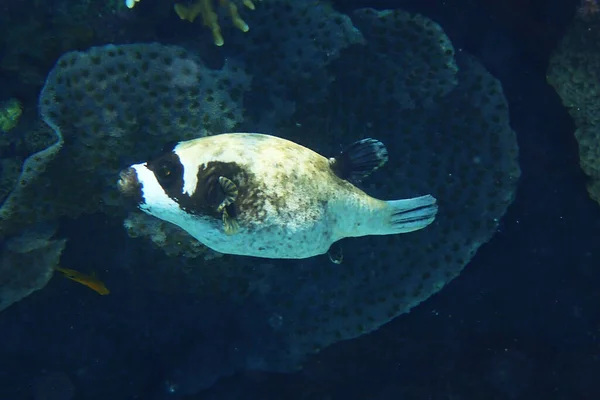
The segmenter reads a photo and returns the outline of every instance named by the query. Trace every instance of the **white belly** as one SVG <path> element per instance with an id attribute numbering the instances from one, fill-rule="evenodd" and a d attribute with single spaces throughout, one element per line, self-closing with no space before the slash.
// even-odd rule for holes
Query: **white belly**
<path id="1" fill-rule="evenodd" d="M 268 258 L 287 258 L 296 259 L 312 257 L 326 253 L 332 243 L 331 231 L 325 220 L 300 228 L 291 229 L 286 225 L 282 224 L 274 225 L 264 225 L 256 229 L 250 230 L 242 227 L 238 232 L 232 235 L 225 234 L 222 228 L 222 224 L 215 224 L 209 228 L 203 224 L 192 227 L 188 225 L 184 228 L 194 237 L 208 247 L 220 253 Z"/>

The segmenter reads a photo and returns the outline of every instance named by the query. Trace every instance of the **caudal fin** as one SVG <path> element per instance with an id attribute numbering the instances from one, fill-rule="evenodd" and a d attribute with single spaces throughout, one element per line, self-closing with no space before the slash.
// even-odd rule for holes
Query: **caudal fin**
<path id="1" fill-rule="evenodd" d="M 387 201 L 388 209 L 390 214 L 389 221 L 389 226 L 380 234 L 394 234 L 412 232 L 426 227 L 434 221 L 438 208 L 434 197 L 430 195 L 426 195 L 415 198 Z"/>

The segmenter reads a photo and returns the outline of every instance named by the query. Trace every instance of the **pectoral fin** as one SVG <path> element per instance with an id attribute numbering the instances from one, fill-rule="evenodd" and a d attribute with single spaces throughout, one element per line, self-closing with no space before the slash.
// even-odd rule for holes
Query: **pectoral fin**
<path id="1" fill-rule="evenodd" d="M 220 175 L 218 181 L 225 196 L 224 200 L 220 204 L 217 209 L 218 212 L 222 212 L 226 207 L 235 202 L 238 196 L 238 189 L 236 185 L 229 179 Z"/>
<path id="2" fill-rule="evenodd" d="M 217 208 L 218 212 L 222 213 L 222 217 L 224 230 L 227 235 L 234 235 L 239 229 L 239 225 L 236 219 L 227 211 L 227 207 L 234 203 L 237 199 L 238 195 L 238 187 L 230 179 L 220 176 L 218 180 L 222 190 L 225 195 L 224 199 Z"/>

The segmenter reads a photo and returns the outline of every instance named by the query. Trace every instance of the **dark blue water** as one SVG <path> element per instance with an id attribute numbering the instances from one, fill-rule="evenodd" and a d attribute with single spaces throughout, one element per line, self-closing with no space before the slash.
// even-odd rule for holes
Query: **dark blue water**
<path id="1" fill-rule="evenodd" d="M 458 278 L 407 314 L 400 316 L 371 334 L 337 343 L 308 358 L 300 372 L 280 373 L 244 369 L 235 364 L 237 349 L 270 349 L 277 339 L 255 329 L 251 338 L 245 332 L 253 328 L 253 317 L 261 313 L 261 306 L 250 301 L 241 308 L 214 296 L 199 296 L 180 282 L 171 282 L 168 290 L 156 291 L 157 281 L 134 270 L 154 261 L 151 255 L 138 254 L 139 246 L 131 243 L 118 219 L 99 214 L 60 220 L 59 235 L 70 238 L 60 264 L 83 271 L 102 271 L 102 279 L 110 285 L 111 295 L 99 296 L 88 289 L 56 275 L 45 288 L 0 312 L 0 399 L 262 399 L 599 399 L 600 391 L 600 206 L 591 200 L 586 189 L 587 178 L 579 167 L 578 147 L 574 136 L 575 124 L 554 89 L 545 81 L 549 58 L 575 15 L 579 1 L 345 1 L 334 4 L 343 13 L 361 7 L 398 8 L 423 14 L 440 24 L 457 49 L 473 54 L 501 83 L 510 108 L 511 127 L 517 132 L 521 176 L 515 198 L 490 242 L 483 245 Z M 0 100 L 17 97 L 32 114 L 47 73 L 61 53 L 100 44 L 151 41 L 187 45 L 190 26 L 184 26 L 162 1 L 143 0 L 135 16 L 93 18 L 89 13 L 78 16 L 89 21 L 90 32 L 73 23 L 67 14 L 78 12 L 65 1 L 46 2 L 30 10 L 27 3 L 7 0 L 0 20 L 2 36 L 0 47 Z M 29 17 L 36 21 L 24 29 L 18 25 Z"/>

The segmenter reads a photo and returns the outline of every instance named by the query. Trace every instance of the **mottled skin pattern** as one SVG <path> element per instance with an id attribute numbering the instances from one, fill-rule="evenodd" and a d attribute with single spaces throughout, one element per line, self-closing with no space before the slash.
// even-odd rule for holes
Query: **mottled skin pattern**
<path id="1" fill-rule="evenodd" d="M 311 150 L 286 140 L 266 135 L 253 134 L 212 136 L 180 144 L 174 150 L 187 171 L 198 171 L 215 160 L 220 160 L 215 169 L 233 181 L 238 186 L 239 196 L 233 205 L 241 230 L 235 235 L 230 236 L 223 234 L 220 216 L 214 219 L 218 226 L 218 234 L 198 234 L 197 239 L 220 252 L 232 253 L 237 249 L 247 255 L 251 248 L 254 255 L 277 258 L 303 258 L 325 253 L 333 242 L 345 236 L 361 236 L 368 233 L 354 225 L 369 219 L 372 212 L 386 204 L 368 196 L 348 182 L 337 177 L 330 168 L 328 159 Z M 220 168 L 220 164 L 232 163 L 236 167 Z M 228 176 L 226 169 L 231 169 L 232 175 Z M 345 223 L 339 223 L 341 218 L 346 219 Z M 184 175 L 184 189 L 187 182 Z M 352 226 L 352 232 L 347 231 Z"/>

